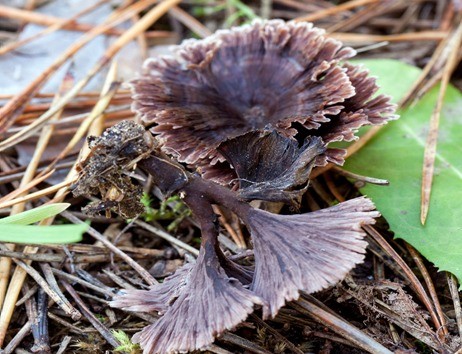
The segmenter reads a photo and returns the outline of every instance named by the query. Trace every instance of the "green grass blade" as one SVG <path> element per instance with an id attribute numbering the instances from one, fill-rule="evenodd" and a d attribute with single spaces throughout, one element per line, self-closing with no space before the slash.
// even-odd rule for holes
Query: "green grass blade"
<path id="1" fill-rule="evenodd" d="M 24 225 L 2 224 L 0 227 L 0 242 L 16 243 L 23 244 L 62 244 L 78 242 L 82 240 L 82 236 L 90 226 L 86 224 L 56 225 L 48 226 Z"/>
<path id="2" fill-rule="evenodd" d="M 54 204 L 44 205 L 21 213 L 13 215 L 0 219 L 0 225 L 9 224 L 23 225 L 27 225 L 32 224 L 56 215 L 67 209 L 71 205 L 68 203 L 56 203 Z"/>

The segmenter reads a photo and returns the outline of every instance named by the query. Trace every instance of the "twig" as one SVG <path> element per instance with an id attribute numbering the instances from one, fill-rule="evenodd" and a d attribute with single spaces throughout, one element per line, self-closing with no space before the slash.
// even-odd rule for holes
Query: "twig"
<path id="1" fill-rule="evenodd" d="M 386 241 L 379 232 L 376 231 L 371 225 L 366 225 L 362 227 L 395 261 L 403 270 L 406 275 L 410 281 L 410 285 L 422 301 L 429 312 L 433 322 L 436 329 L 439 329 L 443 326 L 425 290 L 420 282 L 414 273 L 407 264 L 391 246 Z"/>
<path id="2" fill-rule="evenodd" d="M 248 340 L 229 332 L 225 332 L 219 339 L 220 339 L 226 342 L 231 343 L 240 347 L 246 349 L 246 351 L 256 354 L 271 354 L 271 352 L 267 351 L 268 350 L 262 348 L 254 343 Z"/>
<path id="3" fill-rule="evenodd" d="M 4 132 L 14 121 L 16 116 L 20 114 L 25 105 L 38 90 L 51 76 L 57 70 L 72 56 L 85 45 L 96 37 L 106 32 L 110 29 L 128 19 L 148 6 L 157 0 L 140 0 L 117 15 L 113 20 L 107 20 L 88 32 L 73 44 L 63 53 L 46 69 L 21 92 L 8 101 L 7 104 L 0 109 L 0 115 L 3 119 L 0 122 L 0 133 Z M 28 130 L 48 120 L 57 112 L 65 106 L 69 100 L 75 96 L 88 82 L 110 59 L 110 56 L 105 60 L 100 60 L 87 77 L 78 82 L 76 86 L 51 109 L 49 110 L 33 123 L 21 132 L 1 142 L 0 143 L 0 151 L 17 142 L 28 138 Z"/>
<path id="4" fill-rule="evenodd" d="M 292 304 L 296 309 L 301 307 L 303 309 L 309 312 L 309 314 L 322 324 L 328 327 L 341 336 L 346 338 L 360 348 L 370 353 L 379 354 L 392 354 L 392 352 L 361 331 L 344 320 L 326 311 L 314 304 L 300 297 L 301 298 Z"/>
<path id="5" fill-rule="evenodd" d="M 9 200 L 11 200 L 18 197 L 23 194 L 26 193 L 37 185 L 41 183 L 50 177 L 50 176 L 56 171 L 52 169 L 46 173 L 41 176 L 36 178 L 29 182 L 25 185 L 19 188 L 14 190 L 10 193 L 1 198 L 0 199 L 0 204 Z M 21 204 L 17 204 L 15 205 L 19 205 Z M 25 176 L 25 174 L 22 175 Z"/>
<path id="6" fill-rule="evenodd" d="M 77 327 L 63 319 L 51 312 L 50 311 L 48 315 L 50 319 L 57 322 L 62 326 L 69 328 L 69 331 L 80 335 L 83 335 L 87 332 Z"/>
<path id="7" fill-rule="evenodd" d="M 337 14 L 341 12 L 349 10 L 353 8 L 366 5 L 370 3 L 374 3 L 379 0 L 352 0 L 342 4 L 329 8 L 321 10 L 317 12 L 311 14 L 296 18 L 295 21 L 302 21 L 313 22 L 320 19 Z"/>
<path id="8" fill-rule="evenodd" d="M 238 248 L 243 249 L 247 248 L 246 244 L 242 234 L 238 234 L 231 226 L 228 221 L 226 217 L 219 206 L 215 205 L 214 204 L 213 208 L 215 212 L 216 213 L 220 216 L 219 220 L 223 225 L 228 232 Z"/>
<path id="9" fill-rule="evenodd" d="M 54 127 L 50 126 L 43 129 L 41 133 L 31 160 L 26 169 L 18 189 L 23 190 L 30 185 L 31 182 L 39 164 L 42 155 L 53 133 Z M 11 292 L 9 299 L 10 303 L 4 303 L 7 289 L 7 284 L 9 279 L 11 264 L 11 259 L 2 258 L 0 261 L 0 274 L 2 274 L 0 281 L 0 308 L 3 304 L 4 308 L 13 307 L 18 295 L 19 295 L 20 287 L 15 288 L 15 297 Z M 52 103 L 55 103 L 59 98 L 72 85 L 73 79 L 68 71 L 67 72 Z M 25 202 L 14 204 L 10 215 L 13 215 L 22 212 L 25 208 Z M 51 118 L 53 120 L 58 120 L 63 110 L 58 110 Z M 15 246 L 11 244 L 7 246 L 10 250 L 14 251 Z M 13 289 L 14 284 L 13 279 L 8 288 L 9 289 Z M 0 315 L 0 328 L 2 325 L 2 318 Z M 3 317 L 3 320 L 9 322 L 9 319 Z M 2 333 L 0 329 L 0 339 L 2 335 Z M 10 311 L 5 310 L 8 314 Z M 6 328 L 8 325 L 5 321 Z"/>
<path id="10" fill-rule="evenodd" d="M 72 339 L 72 337 L 70 336 L 65 336 L 61 342 L 61 343 L 58 350 L 57 350 L 56 354 L 64 354 Z"/>
<path id="11" fill-rule="evenodd" d="M 31 330 L 31 322 L 27 321 L 19 331 L 2 351 L 2 354 L 11 354 L 22 341 L 29 333 Z"/>
<path id="12" fill-rule="evenodd" d="M 380 179 L 372 177 L 364 176 L 348 171 L 338 166 L 333 166 L 332 169 L 334 171 L 338 174 L 346 177 L 354 179 L 358 181 L 374 184 L 379 185 L 389 185 L 389 181 L 388 180 Z"/>
<path id="13" fill-rule="evenodd" d="M 343 42 L 357 42 L 361 43 L 380 42 L 391 42 L 414 41 L 426 41 L 433 40 L 438 41 L 443 39 L 447 37 L 447 32 L 443 31 L 422 31 L 420 32 L 407 33 L 384 35 L 361 34 L 355 33 L 348 33 L 336 32 L 327 34 L 328 37 L 336 39 Z"/>
<path id="14" fill-rule="evenodd" d="M 423 262 L 422 258 L 418 252 L 409 244 L 406 243 L 406 247 L 420 271 L 423 277 L 428 289 L 430 296 L 433 301 L 434 306 L 439 317 L 442 327 L 438 329 L 438 334 L 441 341 L 445 343 L 445 336 L 448 336 L 449 334 L 447 327 L 446 317 L 441 307 L 436 290 L 433 283 L 429 273 Z"/>
<path id="15" fill-rule="evenodd" d="M 342 202 L 346 200 L 344 196 L 340 193 L 333 180 L 330 174 L 328 173 L 327 173 L 323 175 L 326 182 L 326 184 L 329 190 L 335 198 L 337 201 Z"/>
<path id="16" fill-rule="evenodd" d="M 167 233 L 147 223 L 140 220 L 136 220 L 135 223 L 136 224 L 169 242 L 179 247 L 184 249 L 192 254 L 196 256 L 198 256 L 199 252 L 197 249 L 181 241 Z"/>
<path id="17" fill-rule="evenodd" d="M 273 0 L 261 0 L 260 10 L 260 14 L 261 18 L 265 19 L 269 19 L 271 17 L 272 5 Z"/>
<path id="18" fill-rule="evenodd" d="M 432 185 L 434 170 L 434 166 L 436 154 L 440 116 L 447 88 L 448 87 L 452 72 L 457 64 L 458 53 L 462 42 L 462 22 L 461 22 L 451 39 L 449 45 L 451 49 L 449 56 L 443 70 L 443 74 L 436 104 L 430 119 L 430 126 L 426 141 L 424 153 L 424 160 L 422 174 L 421 201 L 421 209 L 420 220 L 423 226 L 425 224 L 429 210 Z"/>
<path id="19" fill-rule="evenodd" d="M 131 266 L 134 270 L 138 272 L 143 279 L 150 285 L 153 285 L 158 283 L 151 275 L 151 274 L 142 267 L 130 257 L 116 246 L 114 245 L 96 230 L 90 227 L 87 231 L 87 233 L 103 244 L 114 253 L 120 257 Z M 60 214 L 72 222 L 78 224 L 85 223 L 70 213 L 66 211 Z"/>
<path id="20" fill-rule="evenodd" d="M 68 293 L 69 293 L 76 302 L 81 311 L 93 326 L 103 337 L 107 342 L 115 348 L 121 345 L 117 340 L 107 328 L 97 319 L 75 291 L 72 286 L 67 283 L 63 281 L 63 284 Z"/>
<path id="21" fill-rule="evenodd" d="M 286 347 L 293 352 L 297 354 L 304 354 L 304 352 L 297 347 L 290 341 L 276 330 L 274 329 L 264 321 L 254 314 L 251 314 L 251 318 L 259 325 L 267 330 L 278 340 L 285 344 Z"/>
<path id="22" fill-rule="evenodd" d="M 63 188 L 67 187 L 75 182 L 77 180 L 73 179 L 75 180 L 65 181 L 52 186 L 27 195 L 22 197 L 20 197 L 1 203 L 0 204 L 0 209 L 3 209 L 12 206 L 16 204 L 25 202 L 35 200 L 53 193 L 58 191 Z"/>
<path id="23" fill-rule="evenodd" d="M 193 32 L 202 38 L 204 38 L 212 34 L 212 32 L 200 22 L 185 11 L 180 8 L 176 6 L 169 10 L 169 13 L 176 19 L 182 23 L 187 27 Z"/>
<path id="24" fill-rule="evenodd" d="M 460 338 L 462 338 L 462 310 L 461 306 L 459 293 L 457 284 L 457 280 L 454 275 L 450 274 L 451 273 L 446 273 L 448 283 L 451 296 L 454 306 L 455 311 L 456 319 L 459 335 Z"/>
<path id="25" fill-rule="evenodd" d="M 218 346 L 214 344 L 210 344 L 212 345 L 207 346 L 206 350 L 216 354 L 233 354 L 233 353 Z"/>
<path id="26" fill-rule="evenodd" d="M 66 298 L 62 298 L 56 293 L 53 290 L 42 276 L 32 267 L 26 263 L 19 260 L 14 259 L 14 262 L 20 267 L 36 281 L 40 286 L 57 304 L 65 313 L 75 320 L 80 319 L 81 315 L 67 300 Z M 13 311 L 15 307 L 7 308 L 3 307 L 1 315 L 1 320 L 8 317 L 7 311 Z M 5 324 L 2 320 L 0 328 L 3 332 Z M 6 247 L 0 244 L 0 248 L 4 249 Z M 3 343 L 4 338 L 0 338 L 1 342 Z"/>
<path id="27" fill-rule="evenodd" d="M 71 17 L 67 19 L 58 21 L 43 30 L 38 32 L 31 36 L 23 39 L 19 41 L 12 42 L 1 47 L 0 50 L 0 55 L 3 55 L 28 43 L 47 34 L 48 34 L 65 27 L 66 26 L 72 26 L 78 18 L 94 10 L 109 0 L 100 0 Z"/>
<path id="28" fill-rule="evenodd" d="M 31 324 L 32 333 L 34 338 L 34 345 L 30 350 L 35 353 L 37 352 L 43 354 L 51 353 L 48 329 L 48 323 L 47 312 L 48 306 L 46 293 L 41 289 L 39 289 L 37 298 L 36 302 L 34 297 L 29 298 L 26 302 L 26 307 L 29 320 Z"/>

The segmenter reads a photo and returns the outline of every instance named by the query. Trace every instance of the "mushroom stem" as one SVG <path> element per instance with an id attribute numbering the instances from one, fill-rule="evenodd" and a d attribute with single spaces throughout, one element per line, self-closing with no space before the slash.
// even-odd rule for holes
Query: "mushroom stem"
<path id="1" fill-rule="evenodd" d="M 140 161 L 139 166 L 148 173 L 153 176 L 154 182 L 160 189 L 165 194 L 177 193 L 184 194 L 184 201 L 195 215 L 201 226 L 203 236 L 212 234 L 211 227 L 215 228 L 214 234 L 216 231 L 216 216 L 213 212 L 212 208 L 212 204 L 218 204 L 227 208 L 246 221 L 248 213 L 252 208 L 249 204 L 239 199 L 236 193 L 231 190 L 212 181 L 206 180 L 195 174 L 189 174 L 178 165 L 171 162 L 155 156 L 151 156 L 144 160 Z"/>

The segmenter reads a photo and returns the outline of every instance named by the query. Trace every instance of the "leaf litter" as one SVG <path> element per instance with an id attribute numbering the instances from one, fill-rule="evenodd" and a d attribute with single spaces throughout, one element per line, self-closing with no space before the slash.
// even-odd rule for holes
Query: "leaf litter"
<path id="1" fill-rule="evenodd" d="M 33 335 L 28 335 L 31 324 L 19 311 L 13 318 L 4 345 L 6 352 L 11 352 L 17 347 L 28 349 L 46 344 L 65 353 L 69 341 L 62 339 L 72 336 L 73 350 L 103 352 L 116 343 L 108 328 L 120 329 L 130 334 L 139 330 L 141 321 L 154 322 L 152 316 L 136 313 L 129 315 L 119 312 L 111 314 L 105 304 L 113 295 L 116 288 L 128 288 L 144 284 L 140 277 L 104 247 L 88 239 L 82 246 L 42 246 L 39 253 L 45 256 L 60 255 L 66 260 L 64 269 L 62 264 L 51 263 L 59 283 L 66 286 L 70 298 L 78 299 L 69 287 L 75 288 L 80 294 L 80 298 L 93 313 L 102 326 L 83 325 L 63 316 L 53 304 L 47 308 L 36 307 L 40 313 L 28 312 L 29 316 L 48 316 L 52 327 L 60 330 L 55 332 L 51 331 L 41 337 L 39 328 L 33 328 Z M 272 12 L 272 16 L 290 19 L 318 13 L 317 26 L 335 30 L 332 36 L 342 37 L 345 42 L 357 48 L 378 40 L 371 35 L 389 36 L 390 43 L 364 52 L 361 57 L 399 58 L 417 65 L 423 65 L 439 40 L 448 35 L 448 24 L 455 11 L 451 1 L 415 4 L 411 12 L 407 2 L 395 1 L 390 8 L 374 8 L 374 1 L 357 4 L 353 1 L 347 11 L 328 2 L 307 2 L 302 7 L 285 1 L 264 2 L 247 2 L 255 14 Z M 319 302 L 316 306 L 328 306 L 345 320 L 344 325 L 357 325 L 367 334 L 367 327 L 375 329 L 374 339 L 389 349 L 423 351 L 425 347 L 440 351 L 458 349 L 458 335 L 449 322 L 448 335 L 441 337 L 441 331 L 422 313 L 420 300 L 413 292 L 408 279 L 403 279 L 405 286 L 384 288 L 372 283 L 369 297 L 361 293 L 360 298 L 374 308 L 362 315 L 350 309 L 358 302 L 352 298 L 339 304 L 329 290 L 315 294 Z M 280 314 L 282 321 L 277 318 L 266 322 L 291 343 L 306 351 L 319 352 L 362 352 L 351 338 L 352 329 L 342 332 L 333 325 L 326 331 L 325 323 L 316 322 L 306 311 L 289 309 Z M 96 236 L 104 232 L 109 224 L 119 224 L 118 231 L 109 236 L 112 243 L 125 239 L 128 233 L 132 234 L 130 242 L 120 246 L 120 250 L 147 269 L 158 259 L 175 260 L 192 257 L 179 248 L 159 239 L 131 223 L 127 228 L 120 217 L 112 214 L 110 219 L 92 218 L 94 227 L 90 232 Z M 258 325 L 250 319 L 232 334 L 226 334 L 209 350 L 213 352 L 291 352 L 291 346 L 278 341 L 256 339 L 271 336 L 271 331 L 257 331 Z M 335 199 L 331 191 L 348 199 L 357 194 L 355 188 L 342 177 L 330 171 L 319 177 L 316 189 L 310 187 L 301 202 L 304 210 L 326 207 Z M 402 277 L 392 257 L 379 253 L 367 255 L 366 262 L 353 271 L 354 279 L 382 278 L 384 273 L 391 280 Z M 188 15 L 197 14 L 197 8 L 212 10 L 211 14 L 199 18 L 199 25 L 206 24 L 210 33 L 225 23 L 226 16 L 231 16 L 241 23 L 246 21 L 246 8 L 231 6 L 225 11 L 186 2 L 179 5 Z M 188 38 L 194 30 L 189 17 L 181 18 L 172 10 L 170 24 L 163 18 L 143 36 L 153 43 L 153 32 L 171 30 L 171 37 Z M 192 219 L 184 218 L 174 235 L 182 242 L 197 246 L 197 228 Z M 21 169 L 16 166 L 14 150 L 2 152 L 0 181 L 4 181 L 16 172 L 21 179 Z M 119 90 L 112 101 L 103 125 L 110 126 L 121 119 L 134 117 L 127 108 L 119 110 L 116 98 L 126 94 Z M 6 133 L 9 137 L 28 123 L 48 110 L 49 105 L 41 110 L 21 113 L 13 120 L 14 124 Z M 63 216 L 73 220 L 85 217 L 80 214 L 80 208 L 88 203 L 83 200 L 68 198 L 73 204 L 72 212 Z M 38 288 L 33 280 L 28 278 L 23 289 L 25 296 L 21 303 L 33 300 Z M 446 283 L 427 263 L 438 294 L 449 293 Z M 413 268 L 412 259 L 402 245 L 386 238 Z M 1 184 L 2 196 L 15 189 L 15 179 Z M 78 263 L 80 256 L 98 256 L 101 263 Z M 66 128 L 58 126 L 57 132 L 75 132 L 79 117 Z M 66 109 L 63 115 L 68 116 L 86 112 L 84 108 Z M 440 294 L 440 300 L 447 314 L 453 303 Z M 418 323 L 426 330 L 425 336 L 416 339 Z M 71 103 L 84 99 L 85 95 L 81 93 L 70 99 Z M 161 232 L 166 225 L 161 221 L 152 225 Z M 389 317 L 377 321 L 377 316 L 386 309 Z M 42 200 L 32 200 L 31 205 L 42 205 L 46 200 L 42 195 Z M 393 39 L 394 34 L 406 34 L 407 38 Z M 384 303 L 379 308 L 374 302 L 374 296 Z M 86 94 L 98 98 L 99 92 L 91 91 Z M 92 277 L 84 277 L 80 269 L 85 269 Z M 143 255 L 148 249 L 163 251 Z M 419 34 L 422 30 L 427 31 L 427 38 Z M 38 184 L 38 190 L 45 188 L 47 184 Z M 393 337 L 392 325 L 399 336 Z M 232 239 L 223 228 L 223 236 Z M 153 200 L 154 206 L 160 206 L 160 201 Z M 142 180 L 149 186 L 149 180 L 141 176 Z M 6 99 L 14 93 L 5 92 Z M 81 292 L 86 286 L 91 292 Z M 24 253 L 25 260 L 32 256 Z M 46 102 L 51 102 L 45 97 L 41 97 Z M 38 260 L 31 265 L 41 264 Z M 76 154 L 69 158 L 76 160 Z M 144 320 L 134 318 L 140 315 Z M 367 319 L 367 326 L 361 324 Z M 379 229 L 388 237 L 384 229 Z M 327 184 L 329 178 L 333 183 Z"/>

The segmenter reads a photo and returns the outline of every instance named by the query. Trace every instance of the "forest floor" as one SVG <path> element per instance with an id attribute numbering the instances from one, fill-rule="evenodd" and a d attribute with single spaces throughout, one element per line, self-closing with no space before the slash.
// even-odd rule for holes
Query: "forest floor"
<path id="1" fill-rule="evenodd" d="M 0 245 L 0 282 L 0 346 L 4 353 L 102 353 L 109 352 L 142 353 L 128 339 L 156 317 L 152 314 L 135 314 L 113 309 L 107 304 L 120 288 L 146 287 L 141 269 L 145 269 L 150 276 L 160 280 L 197 255 L 201 233 L 186 207 L 177 196 L 163 201 L 154 196 L 144 199 L 148 212 L 129 222 L 116 215 L 90 217 L 80 211 L 89 201 L 82 197 L 74 198 L 69 190 L 76 177 L 74 167 L 87 136 L 102 134 L 102 130 L 122 120 L 134 118 L 129 90 L 121 83 L 135 77 L 145 58 L 168 52 L 168 46 L 189 38 L 204 38 L 218 29 L 247 23 L 258 17 L 311 22 L 358 51 L 358 58 L 384 58 L 397 59 L 418 67 L 431 69 L 419 87 L 429 88 L 439 81 L 449 57 L 448 52 L 438 50 L 460 24 L 460 1 L 355 0 L 345 1 L 309 0 L 205 0 L 163 1 L 163 8 L 154 1 L 139 1 L 139 13 L 127 14 L 126 8 L 133 1 L 5 1 L 0 7 L 0 102 L 0 136 L 2 140 L 0 155 L 0 216 L 5 217 L 52 201 L 70 203 L 71 207 L 55 218 L 43 220 L 42 225 L 72 223 L 88 219 L 93 227 L 80 243 L 65 245 Z M 377 344 L 395 353 L 462 353 L 462 315 L 456 279 L 448 273 L 440 272 L 403 240 L 394 240 L 384 218 L 367 231 L 368 249 L 365 262 L 357 266 L 346 279 L 334 287 L 311 295 L 303 295 L 299 301 L 284 307 L 274 319 L 262 321 L 258 311 L 233 331 L 223 335 L 206 350 L 213 353 L 364 353 Z M 314 210 L 358 195 L 357 184 L 329 168 L 315 171 L 317 175 L 303 199 L 302 210 Z M 242 252 L 249 244 L 248 236 L 234 216 L 221 211 L 222 247 L 231 254 Z M 451 83 L 462 89 L 462 72 L 460 65 L 452 68 Z M 122 25 L 107 25 L 108 19 L 127 18 Z M 58 109 L 54 106 L 60 97 L 67 97 L 66 106 Z M 423 91 L 408 92 L 408 103 Z M 142 187 L 148 192 L 152 187 L 148 178 Z M 67 96 L 72 87 L 86 87 Z M 147 14 L 152 18 L 146 23 L 139 19 Z M 75 45 L 93 38 L 89 46 Z M 366 336 L 358 340 L 356 329 Z"/>

